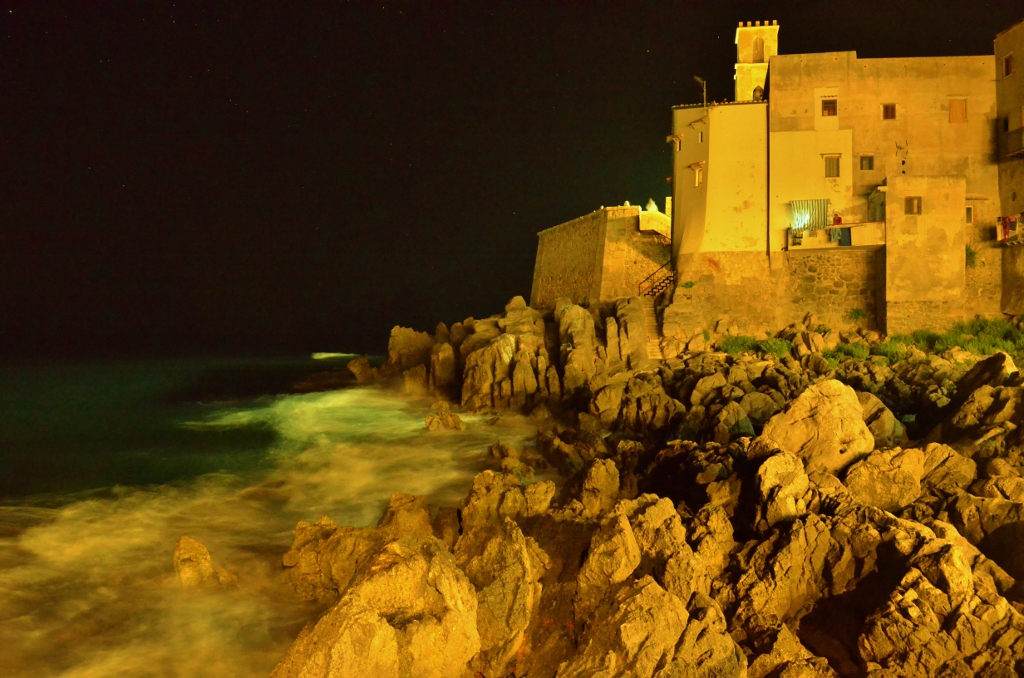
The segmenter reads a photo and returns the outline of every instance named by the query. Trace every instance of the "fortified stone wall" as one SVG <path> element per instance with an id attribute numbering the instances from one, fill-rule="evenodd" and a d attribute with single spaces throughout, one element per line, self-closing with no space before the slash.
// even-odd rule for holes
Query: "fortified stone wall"
<path id="1" fill-rule="evenodd" d="M 670 239 L 658 233 L 644 233 L 637 230 L 637 218 L 608 220 L 604 246 L 603 267 L 600 285 L 600 301 L 605 302 L 638 295 L 638 285 L 650 275 L 670 261 Z"/>
<path id="2" fill-rule="evenodd" d="M 604 220 L 604 211 L 597 211 L 587 215 L 538 233 L 538 244 L 530 303 L 533 308 L 548 309 L 558 297 L 568 297 L 576 304 L 584 305 L 592 301 L 600 274 Z"/>

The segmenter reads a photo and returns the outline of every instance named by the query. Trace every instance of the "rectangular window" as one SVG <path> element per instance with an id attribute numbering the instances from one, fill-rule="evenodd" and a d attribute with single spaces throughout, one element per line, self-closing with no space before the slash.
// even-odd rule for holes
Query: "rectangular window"
<path id="1" fill-rule="evenodd" d="M 909 196 L 905 198 L 905 215 L 920 215 L 922 212 L 922 197 L 917 197 Z"/>
<path id="2" fill-rule="evenodd" d="M 1009 116 L 1004 116 L 1002 119 L 1002 131 L 1005 133 L 1009 131 Z"/>
<path id="3" fill-rule="evenodd" d="M 702 185 L 703 179 L 703 167 L 695 167 L 695 186 L 698 187 Z"/>
<path id="4" fill-rule="evenodd" d="M 1013 54 L 1005 56 L 1002 60 L 1002 65 L 1003 77 L 1011 76 L 1014 70 Z"/>
<path id="5" fill-rule="evenodd" d="M 896 104 L 892 103 L 882 104 L 882 119 L 887 120 L 892 120 L 896 118 Z"/>
<path id="6" fill-rule="evenodd" d="M 831 156 L 824 156 L 825 166 L 825 176 L 828 178 L 835 178 L 840 176 L 840 156 L 836 155 Z"/>
<path id="7" fill-rule="evenodd" d="M 838 112 L 838 103 L 836 98 L 823 98 L 821 101 L 821 115 L 824 117 L 830 117 L 837 116 Z"/>
<path id="8" fill-rule="evenodd" d="M 949 99 L 949 123 L 967 123 L 967 99 Z"/>
<path id="9" fill-rule="evenodd" d="M 970 224 L 974 224 L 974 206 L 966 206 L 966 223 Z"/>
<path id="10" fill-rule="evenodd" d="M 874 159 L 873 155 L 862 155 L 860 159 L 860 169 L 865 171 L 869 171 L 874 170 Z"/>
<path id="11" fill-rule="evenodd" d="M 703 143 L 704 139 L 704 132 L 699 130 L 698 135 L 698 143 Z"/>

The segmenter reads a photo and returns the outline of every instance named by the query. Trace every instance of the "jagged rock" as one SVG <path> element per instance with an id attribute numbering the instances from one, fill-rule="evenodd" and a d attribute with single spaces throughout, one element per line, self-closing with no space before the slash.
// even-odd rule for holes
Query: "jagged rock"
<path id="1" fill-rule="evenodd" d="M 587 472 L 580 498 L 586 512 L 589 516 L 596 516 L 608 510 L 614 506 L 619 490 L 619 472 L 613 461 L 605 459 L 598 459 L 593 461 Z"/>
<path id="2" fill-rule="evenodd" d="M 516 296 L 505 306 L 504 331 L 510 334 L 530 334 L 536 331 L 538 321 L 542 321 L 542 314 L 538 311 L 527 306 L 522 296 Z"/>
<path id="3" fill-rule="evenodd" d="M 770 395 L 756 391 L 745 393 L 739 402 L 740 407 L 746 412 L 749 419 L 753 425 L 759 429 L 762 429 L 765 423 L 782 408 L 780 404 L 775 401 Z"/>
<path id="4" fill-rule="evenodd" d="M 826 348 L 826 344 L 823 337 L 818 332 L 800 332 L 792 339 L 792 348 L 798 358 L 802 358 L 811 354 L 823 352 Z"/>
<path id="5" fill-rule="evenodd" d="M 593 316 L 585 309 L 570 303 L 556 303 L 555 318 L 559 328 L 559 340 L 561 344 L 561 361 L 563 368 L 563 393 L 573 392 L 588 385 L 589 380 L 595 375 L 597 356 L 595 348 L 596 342 Z"/>
<path id="6" fill-rule="evenodd" d="M 743 651 L 728 634 L 726 621 L 721 609 L 715 601 L 700 593 L 695 593 L 688 606 L 689 618 L 676 649 L 675 656 L 654 678 L 742 678 L 747 675 L 747 658 Z"/>
<path id="7" fill-rule="evenodd" d="M 588 625 L 580 644 L 580 650 L 574 657 L 560 666 L 556 674 L 556 678 L 582 678 L 590 676 L 634 676 L 638 678 L 651 678 L 657 671 L 674 657 L 678 641 L 686 627 L 688 616 L 685 606 L 677 597 L 661 588 L 652 577 L 644 577 L 620 589 L 595 612 L 593 622 Z"/>
<path id="8" fill-rule="evenodd" d="M 891 512 L 896 512 L 915 501 L 921 495 L 921 480 L 924 476 L 925 464 L 925 454 L 919 449 L 898 449 L 872 453 L 862 460 L 852 465 L 847 472 L 844 481 L 853 500 Z"/>
<path id="9" fill-rule="evenodd" d="M 636 297 L 626 299 L 621 299 L 616 302 L 616 315 L 619 327 L 619 348 L 622 358 L 631 370 L 640 370 L 647 369 L 649 362 L 647 351 L 648 336 L 645 327 L 645 314 L 641 300 Z"/>
<path id="10" fill-rule="evenodd" d="M 487 543 L 482 553 L 469 561 L 465 567 L 466 574 L 477 590 L 477 627 L 480 637 L 480 653 L 473 663 L 483 675 L 507 675 L 509 663 L 514 659 L 523 642 L 525 633 L 540 600 L 542 587 L 539 581 L 550 564 L 549 558 L 533 539 L 524 536 L 515 521 L 504 517 L 501 528 Z"/>
<path id="11" fill-rule="evenodd" d="M 420 364 L 408 369 L 403 372 L 404 390 L 405 394 L 412 396 L 420 396 L 427 395 L 429 391 L 429 384 L 427 366 Z"/>
<path id="12" fill-rule="evenodd" d="M 456 566 L 452 554 L 436 539 L 429 537 L 420 541 L 408 539 L 391 542 L 375 551 L 359 574 L 357 581 L 331 609 L 313 625 L 306 626 L 272 674 L 272 678 L 359 678 L 370 676 L 392 678 L 466 675 L 471 659 L 480 651 L 480 639 L 477 629 L 477 594 L 469 580 Z"/>
<path id="13" fill-rule="evenodd" d="M 511 398 L 511 384 L 508 380 L 512 360 L 515 353 L 516 340 L 513 335 L 504 334 L 496 337 L 486 346 L 470 353 L 466 356 L 462 392 L 462 407 L 475 411 L 492 409 L 499 407 L 499 403 Z M 508 394 L 502 394 L 502 382 L 508 382 Z"/>
<path id="14" fill-rule="evenodd" d="M 726 404 L 715 416 L 711 439 L 720 444 L 727 445 L 733 438 L 741 436 L 753 436 L 755 432 L 746 412 L 739 403 L 732 401 Z"/>
<path id="15" fill-rule="evenodd" d="M 761 437 L 765 443 L 796 455 L 804 461 L 807 471 L 826 470 L 835 474 L 861 454 L 869 453 L 874 447 L 874 438 L 862 418 L 862 407 L 853 389 L 835 380 L 829 380 L 808 387 L 782 412 L 773 416 L 765 426 Z"/>
<path id="16" fill-rule="evenodd" d="M 378 369 L 371 367 L 367 357 L 359 357 L 348 362 L 346 366 L 356 379 L 358 384 L 365 384 L 372 383 L 378 379 Z"/>
<path id="17" fill-rule="evenodd" d="M 876 449 L 905 446 L 908 442 L 905 427 L 882 402 L 882 401 L 872 394 L 864 392 L 858 392 L 857 397 L 862 406 L 863 418 L 874 438 Z"/>
<path id="18" fill-rule="evenodd" d="M 511 379 L 513 400 L 513 409 L 522 410 L 533 403 L 534 397 L 539 390 L 539 384 L 533 363 L 536 358 L 530 351 L 521 350 L 514 356 L 514 366 Z"/>
<path id="19" fill-rule="evenodd" d="M 437 401 L 432 406 L 432 413 L 427 415 L 425 421 L 428 431 L 447 430 L 465 430 L 465 425 L 458 415 L 451 412 L 449 404 L 444 401 Z"/>
<path id="20" fill-rule="evenodd" d="M 967 487 L 974 479 L 976 475 L 976 463 L 968 457 L 963 456 L 947 445 L 936 443 L 930 443 L 925 447 L 924 474 L 922 480 L 922 486 L 934 489 L 941 489 L 950 492 Z"/>
<path id="21" fill-rule="evenodd" d="M 419 365 L 424 365 L 429 362 L 431 350 L 434 344 L 433 336 L 425 332 L 418 332 L 410 328 L 396 326 L 392 329 L 388 344 L 388 356 L 387 365 L 396 371 L 403 372 Z"/>
<path id="22" fill-rule="evenodd" d="M 791 678 L 831 678 L 837 676 L 836 672 L 829 667 L 826 659 L 814 656 L 790 630 L 786 624 L 782 624 L 767 651 L 759 655 L 750 664 L 746 678 L 768 678 L 776 676 Z"/>
<path id="23" fill-rule="evenodd" d="M 593 397 L 590 408 L 591 413 L 598 418 L 602 425 L 610 427 L 618 420 L 626 385 L 624 381 L 612 381 L 600 389 Z"/>
<path id="24" fill-rule="evenodd" d="M 774 455 L 763 462 L 757 473 L 758 488 L 764 507 L 764 519 L 767 527 L 771 527 L 784 520 L 791 520 L 806 513 L 806 504 L 804 496 L 809 488 L 808 476 L 800 459 L 792 454 L 784 452 Z"/>
<path id="25" fill-rule="evenodd" d="M 237 583 L 237 576 L 222 568 L 215 568 L 208 550 L 202 543 L 188 536 L 182 536 L 176 543 L 173 553 L 173 567 L 179 582 L 183 588 L 192 589 L 213 586 L 225 587 Z"/>
<path id="26" fill-rule="evenodd" d="M 446 342 L 435 343 L 431 350 L 429 381 L 431 391 L 438 394 L 448 394 L 457 386 L 458 376 L 455 352 L 452 346 Z"/>
<path id="27" fill-rule="evenodd" d="M 433 529 L 425 498 L 402 494 L 394 494 L 376 528 L 340 527 L 324 515 L 315 523 L 300 521 L 296 526 L 293 544 L 282 560 L 291 583 L 299 597 L 307 600 L 334 601 L 348 589 L 356 576 L 384 543 L 404 538 L 421 539 L 433 536 Z"/>
<path id="28" fill-rule="evenodd" d="M 577 574 L 577 595 L 575 601 L 577 618 L 587 617 L 596 607 L 610 586 L 624 581 L 630 576 L 640 563 L 641 553 L 628 519 L 625 515 L 615 512 L 606 518 L 601 527 L 592 537 L 587 557 Z"/>

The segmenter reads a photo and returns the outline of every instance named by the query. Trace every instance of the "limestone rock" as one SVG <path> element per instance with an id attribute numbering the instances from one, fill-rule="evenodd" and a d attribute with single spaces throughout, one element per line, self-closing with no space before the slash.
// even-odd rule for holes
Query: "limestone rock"
<path id="1" fill-rule="evenodd" d="M 657 671 L 674 657 L 677 644 L 687 624 L 688 615 L 684 605 L 678 598 L 661 588 L 652 577 L 644 577 L 620 590 L 596 612 L 581 641 L 579 653 L 559 667 L 556 678 L 583 678 L 589 676 L 634 676 L 638 678 L 651 678 Z"/>
<path id="2" fill-rule="evenodd" d="M 513 335 L 504 334 L 498 336 L 486 346 L 467 354 L 463 378 L 462 407 L 474 411 L 494 409 L 499 406 L 504 397 L 507 401 L 511 396 L 510 367 L 515 351 L 516 341 Z M 508 381 L 508 396 L 503 396 L 501 390 L 502 381 Z"/>
<path id="3" fill-rule="evenodd" d="M 625 515 L 614 513 L 606 519 L 601 528 L 592 537 L 589 552 L 577 576 L 577 596 L 575 602 L 578 617 L 582 618 L 588 616 L 598 604 L 610 586 L 624 581 L 630 576 L 640 563 L 641 553 L 628 519 Z"/>
<path id="4" fill-rule="evenodd" d="M 372 383 L 378 379 L 378 369 L 371 367 L 367 357 L 359 357 L 348 362 L 346 366 L 356 379 L 359 384 L 365 384 Z"/>
<path id="5" fill-rule="evenodd" d="M 853 389 L 835 380 L 828 380 L 809 387 L 788 405 L 785 410 L 771 418 L 761 434 L 765 442 L 797 456 L 803 460 L 808 472 L 823 470 L 836 473 L 862 454 L 870 452 L 874 447 L 874 438 L 862 418 L 862 407 Z"/>
<path id="6" fill-rule="evenodd" d="M 876 448 L 886 448 L 903 446 L 908 443 L 905 427 L 882 402 L 882 401 L 872 394 L 858 391 L 857 396 L 862 406 L 863 418 L 874 438 Z"/>
<path id="7" fill-rule="evenodd" d="M 182 587 L 188 589 L 199 588 L 216 582 L 216 575 L 209 552 L 202 543 L 188 536 L 183 536 L 177 541 L 173 554 L 173 564 L 175 573 Z"/>
<path id="8" fill-rule="evenodd" d="M 425 332 L 418 332 L 409 328 L 396 326 L 392 329 L 388 344 L 388 355 L 387 366 L 399 372 L 408 370 L 418 365 L 424 365 L 429 362 L 431 350 L 434 344 L 433 336 Z"/>
<path id="9" fill-rule="evenodd" d="M 272 678 L 361 678 L 365 676 L 378 676 L 387 678 L 461 676 L 468 672 L 470 660 L 480 651 L 480 638 L 477 628 L 477 594 L 469 580 L 455 565 L 453 556 L 439 540 L 429 537 L 423 541 L 403 540 L 389 543 L 374 554 L 358 581 L 316 624 L 305 628 L 272 674 Z"/>
<path id="10" fill-rule="evenodd" d="M 763 463 L 757 473 L 757 481 L 764 508 L 764 518 L 769 528 L 784 520 L 791 520 L 807 512 L 804 496 L 809 488 L 808 476 L 800 459 L 792 454 L 784 452 L 773 456 Z"/>
<path id="11" fill-rule="evenodd" d="M 447 342 L 435 344 L 431 349 L 429 379 L 431 391 L 437 394 L 447 395 L 453 391 L 457 385 L 458 376 L 455 353 L 453 347 Z"/>
<path id="12" fill-rule="evenodd" d="M 596 516 L 610 509 L 615 503 L 619 489 L 619 473 L 615 463 L 607 459 L 597 459 L 592 462 L 584 481 L 580 499 L 587 514 L 592 516 Z"/>
<path id="13" fill-rule="evenodd" d="M 431 414 L 428 414 L 425 420 L 426 426 L 429 431 L 446 430 L 465 430 L 465 425 L 457 414 L 452 413 L 449 404 L 444 401 L 438 401 L 433 404 Z"/>
<path id="14" fill-rule="evenodd" d="M 423 396 L 428 394 L 429 388 L 428 370 L 426 365 L 420 364 L 408 369 L 403 372 L 404 391 L 406 395 L 415 396 Z"/>
<path id="15" fill-rule="evenodd" d="M 960 454 L 949 446 L 937 443 L 929 443 L 924 450 L 924 474 L 922 480 L 923 486 L 935 489 L 941 489 L 950 492 L 967 487 L 977 475 L 976 464 L 973 460 Z"/>
<path id="16" fill-rule="evenodd" d="M 562 386 L 563 393 L 573 392 L 588 385 L 590 379 L 595 375 L 597 367 L 596 341 L 593 316 L 585 309 L 570 303 L 556 304 L 555 317 L 559 327 L 559 340 L 562 348 L 560 358 L 564 374 Z"/>
<path id="17" fill-rule="evenodd" d="M 921 495 L 921 480 L 924 476 L 925 454 L 919 449 L 902 450 L 897 448 L 882 452 L 873 452 L 864 459 L 852 465 L 847 472 L 844 482 L 854 500 L 887 511 L 896 512 L 915 501 Z"/>

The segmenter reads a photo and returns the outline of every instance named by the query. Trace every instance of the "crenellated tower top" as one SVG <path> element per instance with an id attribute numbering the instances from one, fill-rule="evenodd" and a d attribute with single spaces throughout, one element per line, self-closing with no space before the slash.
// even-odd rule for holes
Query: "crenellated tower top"
<path id="1" fill-rule="evenodd" d="M 763 94 L 767 73 L 768 63 L 771 57 L 778 53 L 778 23 L 774 21 L 740 22 L 736 32 L 737 55 L 735 69 L 735 101 L 759 100 Z"/>

